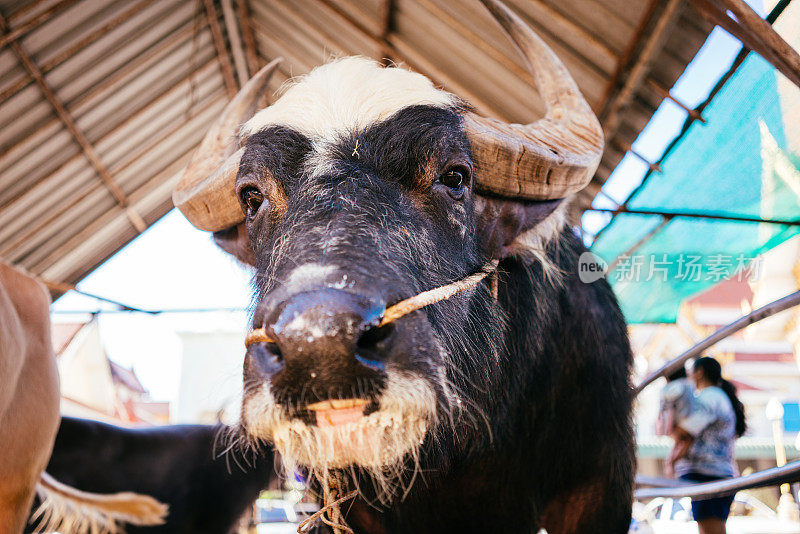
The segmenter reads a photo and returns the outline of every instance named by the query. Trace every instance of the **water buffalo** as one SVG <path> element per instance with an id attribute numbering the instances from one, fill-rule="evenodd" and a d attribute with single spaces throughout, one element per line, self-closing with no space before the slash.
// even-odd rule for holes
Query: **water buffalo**
<path id="1" fill-rule="evenodd" d="M 126 533 L 179 534 L 228 534 L 236 531 L 238 521 L 275 476 L 272 454 L 251 455 L 238 446 L 227 447 L 225 428 L 211 425 L 174 425 L 150 428 L 128 429 L 93 421 L 63 416 L 46 471 L 63 482 L 84 490 L 105 494 L 123 491 L 133 491 L 153 497 L 169 506 L 169 514 L 160 525 L 149 526 L 123 525 Z"/>
<path id="2" fill-rule="evenodd" d="M 529 125 L 509 124 L 477 115 L 468 105 L 420 75 L 398 67 L 384 68 L 365 58 L 339 58 L 294 81 L 270 107 L 255 109 L 274 65 L 267 66 L 245 85 L 206 137 L 175 190 L 174 202 L 197 228 L 212 232 L 220 246 L 256 268 L 257 305 L 251 322 L 263 335 L 248 347 L 245 363 L 241 430 L 252 440 L 278 449 L 287 468 L 306 470 L 324 502 L 357 489 L 356 499 L 338 507 L 348 527 L 337 527 L 335 510 L 328 518 L 335 531 L 363 533 L 489 532 L 623 533 L 630 522 L 634 456 L 631 420 L 630 350 L 625 324 L 609 285 L 603 280 L 583 284 L 577 276 L 583 246 L 566 221 L 566 198 L 589 183 L 602 154 L 603 138 L 599 124 L 563 65 L 526 24 L 497 0 L 481 0 L 524 55 L 547 109 L 545 117 Z M 457 281 L 484 268 L 493 259 L 500 267 L 477 286 L 384 325 L 386 308 L 415 294 Z"/>
<path id="3" fill-rule="evenodd" d="M 126 492 L 101 495 L 78 490 L 60 482 L 44 471 L 52 450 L 59 419 L 59 384 L 56 362 L 51 343 L 49 311 L 50 297 L 48 291 L 37 279 L 0 261 L 0 452 L 0 534 L 16 534 L 22 532 L 35 494 L 39 496 L 43 504 L 40 511 L 46 525 L 53 528 L 60 527 L 63 532 L 80 533 L 91 527 L 95 533 L 102 528 L 114 529 L 118 520 L 141 524 L 160 524 L 167 508 L 149 496 Z"/>

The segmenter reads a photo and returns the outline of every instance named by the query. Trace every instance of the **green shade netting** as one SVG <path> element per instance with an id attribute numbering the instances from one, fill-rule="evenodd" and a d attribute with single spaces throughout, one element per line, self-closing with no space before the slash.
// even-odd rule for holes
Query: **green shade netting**
<path id="1" fill-rule="evenodd" d="M 649 174 L 627 202 L 631 209 L 728 215 L 791 221 L 800 219 L 800 105 L 800 90 L 783 80 L 779 83 L 774 68 L 758 56 L 751 53 L 705 109 L 706 124 L 696 121 L 670 149 L 661 164 L 663 172 Z M 740 276 L 757 277 L 758 256 L 800 232 L 799 226 L 680 217 L 666 221 L 658 215 L 619 214 L 599 235 L 590 249 L 614 267 L 607 275 L 619 299 L 628 322 L 675 322 L 680 302 L 725 279 Z"/>

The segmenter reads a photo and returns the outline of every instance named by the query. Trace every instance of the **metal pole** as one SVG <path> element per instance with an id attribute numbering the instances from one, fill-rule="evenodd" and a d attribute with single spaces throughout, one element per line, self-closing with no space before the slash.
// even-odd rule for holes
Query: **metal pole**
<path id="1" fill-rule="evenodd" d="M 684 365 L 686 361 L 698 355 L 721 340 L 754 323 L 800 304 L 800 290 L 770 303 L 762 307 L 718 330 L 691 348 L 647 376 L 642 381 L 636 388 L 636 394 L 640 393 L 645 387 L 660 377 L 668 375 L 676 371 Z"/>
<path id="2" fill-rule="evenodd" d="M 704 483 L 672 487 L 645 488 L 634 491 L 634 499 L 648 499 L 658 497 L 678 498 L 687 496 L 696 499 L 703 499 L 734 494 L 740 490 L 753 488 L 774 486 L 780 483 L 800 481 L 800 461 L 795 461 L 784 466 L 765 470 L 746 476 Z"/>

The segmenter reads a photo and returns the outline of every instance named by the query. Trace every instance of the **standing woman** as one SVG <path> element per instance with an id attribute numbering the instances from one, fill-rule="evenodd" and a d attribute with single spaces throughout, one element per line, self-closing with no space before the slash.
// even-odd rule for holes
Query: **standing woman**
<path id="1" fill-rule="evenodd" d="M 672 453 L 675 474 L 681 479 L 693 483 L 698 483 L 734 477 L 737 473 L 733 456 L 735 439 L 744 434 L 746 427 L 743 405 L 736 395 L 736 389 L 731 383 L 721 377 L 721 365 L 712 357 L 700 357 L 693 365 L 690 377 L 695 386 L 695 404 L 691 415 L 678 423 L 673 434 L 676 444 L 690 443 Z M 692 501 L 692 514 L 697 522 L 700 534 L 726 534 L 725 525 L 734 496 L 730 496 Z"/>

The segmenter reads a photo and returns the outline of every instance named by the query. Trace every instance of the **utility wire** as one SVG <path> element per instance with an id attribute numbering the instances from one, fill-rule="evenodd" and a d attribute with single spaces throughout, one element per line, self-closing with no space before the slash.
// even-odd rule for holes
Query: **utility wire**
<path id="1" fill-rule="evenodd" d="M 87 315 L 137 313 L 142 313 L 150 315 L 169 314 L 192 313 L 219 312 L 246 312 L 250 309 L 243 307 L 219 307 L 217 308 L 169 308 L 153 310 L 144 310 L 136 308 L 110 309 L 80 310 L 52 310 L 50 314 L 69 315 L 82 314 Z"/>

